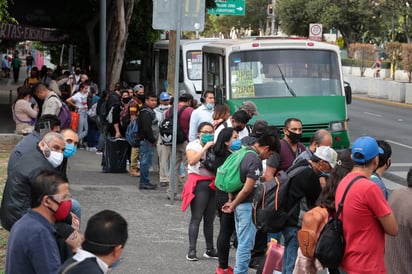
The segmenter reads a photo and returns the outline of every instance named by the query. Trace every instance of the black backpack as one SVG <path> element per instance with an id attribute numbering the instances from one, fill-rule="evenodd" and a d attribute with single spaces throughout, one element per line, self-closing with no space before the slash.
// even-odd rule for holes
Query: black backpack
<path id="1" fill-rule="evenodd" d="M 342 198 L 339 205 L 336 215 L 326 223 L 318 238 L 315 250 L 315 256 L 321 263 L 324 267 L 331 268 L 338 268 L 341 262 L 344 255 L 345 245 L 345 240 L 343 234 L 343 226 L 342 221 L 338 218 L 342 211 L 343 207 L 343 203 L 348 191 L 354 182 L 361 178 L 366 178 L 363 176 L 357 176 L 349 183 L 345 190 Z"/>
<path id="2" fill-rule="evenodd" d="M 173 108 L 169 108 L 169 116 L 167 117 L 160 123 L 159 128 L 159 134 L 163 145 L 171 146 L 173 141 Z M 177 125 L 177 135 L 176 144 L 179 144 L 183 143 L 186 139 L 186 137 L 178 122 Z M 181 114 L 187 106 L 182 106 L 178 113 L 177 121 L 178 121 Z"/>
<path id="3" fill-rule="evenodd" d="M 275 233 L 280 232 L 285 227 L 289 217 L 295 208 L 299 203 L 289 210 L 286 210 L 286 202 L 290 187 L 290 180 L 295 176 L 308 167 L 306 164 L 305 166 L 291 167 L 286 171 L 280 170 L 274 179 L 270 181 L 257 183 L 254 190 L 253 203 L 252 205 L 253 209 L 253 221 L 257 228 L 266 232 Z"/>

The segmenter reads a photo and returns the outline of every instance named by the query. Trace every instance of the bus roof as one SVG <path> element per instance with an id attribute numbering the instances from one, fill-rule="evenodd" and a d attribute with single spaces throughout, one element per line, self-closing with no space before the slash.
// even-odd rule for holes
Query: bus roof
<path id="1" fill-rule="evenodd" d="M 218 38 L 203 38 L 201 39 L 181 39 L 180 42 L 180 46 L 187 46 L 195 48 L 202 49 L 202 46 L 206 44 L 221 40 Z M 169 41 L 170 40 L 161 40 L 154 43 L 154 48 L 157 49 L 168 49 Z"/>
<path id="2" fill-rule="evenodd" d="M 254 39 L 233 39 L 221 40 L 214 42 L 208 44 L 203 46 L 203 51 L 210 52 L 218 54 L 224 54 L 228 50 L 232 51 L 247 50 L 257 50 L 278 48 L 291 49 L 293 48 L 298 49 L 306 48 L 304 49 L 320 49 L 331 50 L 339 53 L 339 47 L 332 44 L 304 39 L 300 39 L 268 38 L 262 39 L 256 38 Z"/>

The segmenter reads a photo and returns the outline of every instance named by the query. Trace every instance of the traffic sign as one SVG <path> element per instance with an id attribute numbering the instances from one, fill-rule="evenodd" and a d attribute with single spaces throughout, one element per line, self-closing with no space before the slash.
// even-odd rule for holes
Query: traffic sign
<path id="1" fill-rule="evenodd" d="M 244 16 L 245 14 L 245 0 L 229 0 L 227 1 L 215 1 L 217 8 L 215 9 L 208 9 L 208 14 L 218 14 L 227 15 Z"/>
<path id="2" fill-rule="evenodd" d="M 315 23 L 317 24 L 310 24 L 309 31 L 309 39 L 318 41 L 322 41 L 322 35 L 323 29 L 322 24 L 321 24 Z"/>

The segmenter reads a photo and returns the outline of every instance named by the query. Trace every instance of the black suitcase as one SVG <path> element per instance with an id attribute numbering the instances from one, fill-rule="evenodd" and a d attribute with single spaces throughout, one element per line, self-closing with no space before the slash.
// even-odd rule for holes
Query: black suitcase
<path id="1" fill-rule="evenodd" d="M 128 172 L 126 168 L 128 156 L 129 149 L 129 145 L 126 139 L 119 138 L 115 139 L 114 137 L 107 137 L 105 143 L 103 156 L 102 161 L 102 166 L 103 172 L 112 173 L 123 173 Z"/>

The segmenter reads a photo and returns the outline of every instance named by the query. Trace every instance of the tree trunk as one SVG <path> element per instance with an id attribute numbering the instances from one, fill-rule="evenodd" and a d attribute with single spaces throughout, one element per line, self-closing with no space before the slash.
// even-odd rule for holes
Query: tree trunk
<path id="1" fill-rule="evenodd" d="M 169 34 L 169 39 L 168 56 L 168 60 L 167 81 L 167 90 L 170 94 L 174 95 L 175 75 L 175 73 L 179 73 L 179 71 L 175 72 L 175 62 L 176 58 L 175 54 L 176 50 L 175 44 L 176 46 L 176 35 L 177 35 L 175 30 L 171 30 Z M 161 85 L 164 83 L 158 83 Z"/>
<path id="2" fill-rule="evenodd" d="M 107 63 L 106 87 L 101 87 L 101 89 L 111 90 L 114 88 L 114 84 L 119 81 L 122 69 L 127 38 L 128 36 L 128 28 L 132 14 L 134 5 L 134 0 L 113 0 L 109 6 L 110 13 L 107 14 L 107 54 Z"/>
<path id="3" fill-rule="evenodd" d="M 88 38 L 89 48 L 89 60 L 91 68 L 92 75 L 89 75 L 96 83 L 98 78 L 100 68 L 99 65 L 99 60 L 98 49 L 96 45 L 96 38 L 94 34 L 95 33 L 94 31 L 96 27 L 100 21 L 100 14 L 96 14 L 96 16 L 89 21 L 86 25 L 86 30 Z M 100 91 L 103 90 L 100 87 Z"/>

